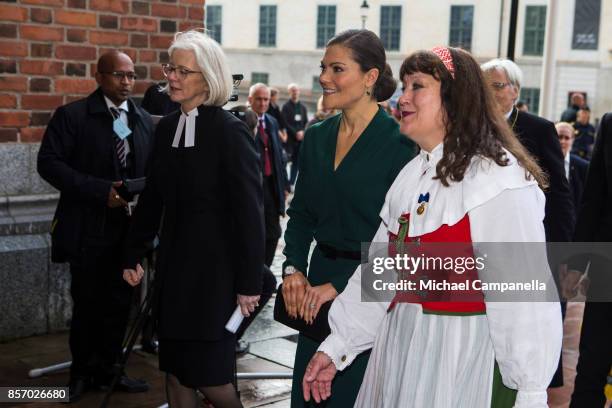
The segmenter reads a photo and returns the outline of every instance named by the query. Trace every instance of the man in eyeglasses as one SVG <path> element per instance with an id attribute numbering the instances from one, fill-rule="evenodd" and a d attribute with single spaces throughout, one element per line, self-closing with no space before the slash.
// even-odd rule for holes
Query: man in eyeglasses
<path id="1" fill-rule="evenodd" d="M 574 212 L 569 187 L 564 169 L 564 160 L 554 123 L 532 114 L 518 110 L 515 105 L 519 95 L 522 78 L 522 73 L 519 67 L 513 62 L 509 60 L 494 59 L 482 65 L 484 73 L 492 88 L 500 110 L 505 116 L 509 124 L 519 139 L 548 175 L 550 187 L 546 195 L 546 202 L 544 223 L 547 242 L 570 242 L 572 237 L 574 224 Z"/>
<path id="2" fill-rule="evenodd" d="M 52 262 L 70 262 L 73 307 L 70 334 L 72 360 L 69 388 L 70 401 L 76 401 L 87 388 L 107 388 L 113 377 L 113 365 L 119 356 L 126 327 L 133 289 L 122 279 L 121 256 L 121 243 L 128 229 L 130 220 L 126 207 L 130 198 L 122 188 L 122 180 L 143 177 L 151 150 L 153 126 L 150 115 L 135 105 L 130 98 L 136 78 L 133 63 L 128 55 L 118 51 L 110 51 L 99 57 L 95 78 L 100 87 L 87 97 L 60 107 L 55 112 L 46 129 L 38 156 L 38 171 L 42 178 L 60 191 L 60 198 L 51 229 L 52 239 Z M 142 392 L 148 389 L 147 383 L 121 375 L 117 389 L 129 392 Z"/>
<path id="3" fill-rule="evenodd" d="M 522 71 L 514 62 L 506 59 L 494 59 L 481 65 L 485 78 L 489 81 L 500 110 L 503 114 L 520 141 L 534 158 L 549 177 L 549 189 L 545 193 L 546 198 L 544 224 L 545 233 L 547 242 L 571 242 L 575 223 L 575 214 L 569 184 L 565 174 L 564 159 L 556 130 L 553 123 L 545 119 L 529 113 L 518 110 L 515 105 L 519 95 L 522 79 Z M 557 372 L 551 382 L 550 387 L 559 387 L 563 385 L 562 365 L 560 360 Z M 561 304 L 563 315 L 565 314 L 565 304 Z"/>

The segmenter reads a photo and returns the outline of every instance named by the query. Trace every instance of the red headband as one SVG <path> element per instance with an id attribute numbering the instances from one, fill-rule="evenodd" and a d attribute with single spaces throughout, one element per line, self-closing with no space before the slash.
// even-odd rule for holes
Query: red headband
<path id="1" fill-rule="evenodd" d="M 452 56 L 449 49 L 446 47 L 436 46 L 431 51 L 438 56 L 445 66 L 453 78 L 455 78 L 455 69 Z"/>

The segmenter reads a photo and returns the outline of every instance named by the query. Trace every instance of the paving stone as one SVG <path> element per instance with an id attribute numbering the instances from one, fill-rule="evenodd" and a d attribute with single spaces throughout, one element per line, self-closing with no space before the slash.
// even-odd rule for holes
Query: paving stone
<path id="1" fill-rule="evenodd" d="M 289 396 L 291 389 L 291 380 L 276 380 L 267 379 L 263 380 L 238 380 L 238 387 L 241 395 L 241 399 L 245 407 L 256 407 L 285 399 Z M 291 372 L 288 368 L 265 359 L 260 358 L 250 353 L 238 358 L 237 363 L 237 369 L 239 373 L 246 372 Z"/>
<path id="2" fill-rule="evenodd" d="M 285 399 L 280 401 L 269 404 L 262 405 L 258 405 L 258 407 L 265 408 L 290 408 L 290 399 Z"/>
<path id="3" fill-rule="evenodd" d="M 296 334 L 298 332 L 273 320 L 273 310 L 275 298 L 275 294 L 269 301 L 252 324 L 249 326 L 242 339 L 249 342 L 253 342 L 289 336 Z"/>
<path id="4" fill-rule="evenodd" d="M 265 359 L 293 369 L 294 363 L 295 353 L 297 345 L 296 343 L 282 338 L 276 338 L 274 339 L 251 343 L 250 354 L 252 354 Z"/>

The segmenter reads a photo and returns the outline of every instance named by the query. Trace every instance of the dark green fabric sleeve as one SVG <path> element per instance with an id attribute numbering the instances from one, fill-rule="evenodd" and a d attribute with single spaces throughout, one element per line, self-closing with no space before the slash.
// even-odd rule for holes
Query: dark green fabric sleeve
<path id="1" fill-rule="evenodd" d="M 289 218 L 284 237 L 285 243 L 285 248 L 283 252 L 287 259 L 283 264 L 283 270 L 288 265 L 292 265 L 306 276 L 307 275 L 308 257 L 317 222 L 317 217 L 309 208 L 308 204 L 309 200 L 316 199 L 315 197 L 310 197 L 310 188 L 309 165 L 317 165 L 317 163 L 310 164 L 309 157 L 309 148 L 311 144 L 312 133 L 309 129 L 306 133 L 301 148 L 299 166 L 299 172 L 294 192 L 294 196 L 287 211 Z"/>

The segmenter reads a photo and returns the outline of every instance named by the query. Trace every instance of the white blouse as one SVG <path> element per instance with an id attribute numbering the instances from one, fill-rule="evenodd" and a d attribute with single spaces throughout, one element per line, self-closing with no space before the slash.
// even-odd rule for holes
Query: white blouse
<path id="1" fill-rule="evenodd" d="M 400 226 L 397 220 L 404 213 L 416 214 L 419 194 L 430 193 L 430 198 L 424 216 L 410 216 L 408 235 L 413 238 L 434 231 L 444 224 L 452 226 L 468 214 L 473 243 L 484 242 L 545 242 L 545 236 L 543 223 L 545 198 L 535 180 L 527 180 L 525 171 L 510 153 L 506 152 L 511 164 L 501 167 L 489 159 L 473 158 L 462 182 L 450 182 L 450 187 L 444 187 L 439 180 L 434 180 L 436 165 L 442 156 L 443 148 L 441 143 L 431 153 L 423 151 L 403 168 L 388 192 L 381 213 L 382 222 L 372 242 L 388 242 L 390 233 L 397 234 Z M 507 387 L 518 390 L 515 407 L 546 407 L 546 390 L 556 369 L 561 349 L 562 327 L 559 302 L 486 302 L 486 313 L 495 354 L 504 383 Z M 346 368 L 358 354 L 372 347 L 381 323 L 386 314 L 390 302 L 362 302 L 361 271 L 359 266 L 345 289 L 333 302 L 329 315 L 331 334 L 317 349 L 327 354 L 339 370 Z M 551 276 L 545 253 L 535 258 L 530 250 L 529 256 L 512 253 L 512 262 L 528 268 L 537 268 L 547 276 Z"/>

